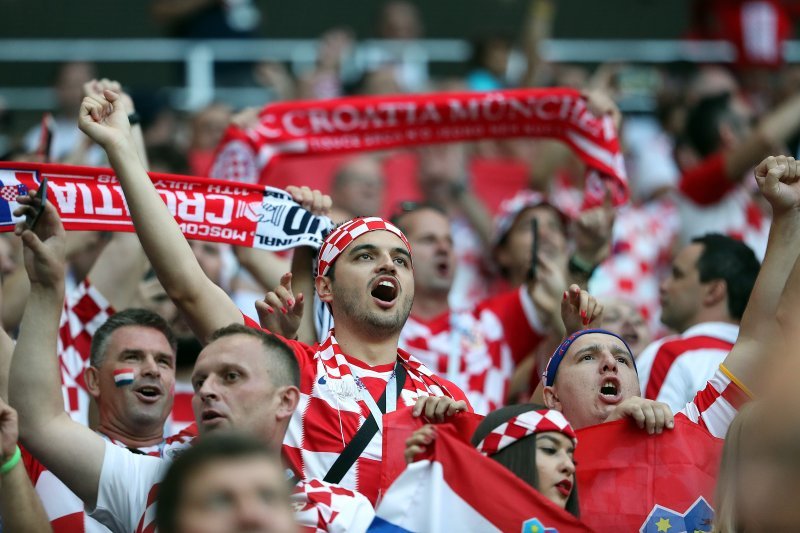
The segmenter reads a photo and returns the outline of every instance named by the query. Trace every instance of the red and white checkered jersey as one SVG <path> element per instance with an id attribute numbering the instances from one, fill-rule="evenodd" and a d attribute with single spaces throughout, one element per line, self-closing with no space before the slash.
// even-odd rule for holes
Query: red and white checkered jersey
<path id="1" fill-rule="evenodd" d="M 742 405 L 751 399 L 751 395 L 747 390 L 724 366 L 720 365 L 705 387 L 697 393 L 692 402 L 686 404 L 676 416 L 684 416 L 704 428 L 713 436 L 719 438 L 725 438 L 728 428 Z"/>
<path id="2" fill-rule="evenodd" d="M 292 417 L 284 441 L 284 456 L 293 470 L 303 479 L 324 478 L 334 462 L 371 414 L 368 406 L 362 398 L 359 383 L 363 384 L 377 402 L 395 365 L 371 366 L 356 358 L 342 353 L 332 332 L 323 343 L 310 346 L 297 341 L 283 339 L 292 348 L 299 363 L 301 378 L 299 404 Z M 452 383 L 437 376 L 420 362 L 399 348 L 397 362 L 405 367 L 408 375 L 396 407 L 413 406 L 418 398 L 429 396 L 444 396 L 469 402 L 463 392 Z M 340 483 L 343 487 L 355 490 L 367 497 L 374 505 L 378 497 L 382 447 L 382 433 L 378 431 Z M 258 324 L 244 317 L 245 322 L 249 327 L 259 328 Z"/>
<path id="3" fill-rule="evenodd" d="M 26 470 L 50 520 L 54 533 L 84 533 L 107 532 L 109 529 L 85 513 L 83 502 L 65 485 L 25 450 L 23 454 L 23 459 Z M 189 434 L 183 434 L 167 439 L 156 445 L 144 448 L 138 448 L 136 452 L 150 456 L 160 457 L 164 449 L 190 438 Z M 110 444 L 114 444 L 126 453 L 133 455 L 122 442 L 107 437 L 101 434 Z"/>
<path id="4" fill-rule="evenodd" d="M 601 300 L 605 297 L 626 299 L 636 303 L 650 327 L 651 331 L 659 331 L 662 327 L 659 321 L 660 314 L 659 283 L 671 264 L 674 245 L 677 239 L 680 222 L 678 211 L 673 202 L 668 199 L 659 199 L 642 204 L 624 206 L 618 210 L 613 230 L 612 255 L 600 264 L 589 281 L 589 291 Z"/>
<path id="5" fill-rule="evenodd" d="M 97 504 L 91 515 L 114 531 L 142 533 L 156 533 L 155 512 L 159 485 L 171 463 L 192 442 L 184 442 L 171 448 L 159 458 L 133 454 L 111 445 L 106 446 L 98 493 Z M 333 532 L 364 531 L 372 521 L 374 510 L 368 499 L 354 491 L 321 481 L 313 479 L 297 484 L 292 499 L 296 520 L 304 532 Z"/>
<path id="6" fill-rule="evenodd" d="M 667 403 L 674 412 L 681 410 L 705 385 L 731 350 L 738 336 L 739 327 L 733 324 L 718 322 L 706 322 L 691 327 L 682 334 L 666 337 L 650 344 L 636 360 L 642 392 L 645 398 Z"/>
<path id="7" fill-rule="evenodd" d="M 66 297 L 59 328 L 58 351 L 62 381 L 62 389 L 64 396 L 66 410 L 74 420 L 88 426 L 89 397 L 84 380 L 84 371 L 89 365 L 91 340 L 94 333 L 115 311 L 106 299 L 90 282 L 88 278 L 77 285 Z"/>
<path id="8" fill-rule="evenodd" d="M 375 511 L 369 500 L 361 494 L 348 489 L 316 479 L 301 481 L 295 488 L 292 498 L 292 503 L 295 514 L 295 518 L 304 533 L 342 533 L 366 531 L 374 519 Z"/>
<path id="9" fill-rule="evenodd" d="M 515 366 L 535 349 L 543 337 L 544 328 L 527 290 L 523 287 L 485 300 L 472 310 L 459 312 L 451 310 L 429 321 L 424 321 L 411 315 L 401 333 L 400 346 L 439 374 L 445 375 L 465 392 L 476 413 L 485 414 L 504 405 L 511 376 Z"/>

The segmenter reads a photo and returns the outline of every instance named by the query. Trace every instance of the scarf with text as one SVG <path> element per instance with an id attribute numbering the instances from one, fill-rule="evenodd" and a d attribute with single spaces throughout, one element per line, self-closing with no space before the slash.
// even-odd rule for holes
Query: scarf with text
<path id="1" fill-rule="evenodd" d="M 281 250 L 301 246 L 320 247 L 324 234 L 332 227 L 328 217 L 318 217 L 303 209 L 286 191 L 260 185 L 236 183 L 186 176 L 150 173 L 150 177 L 164 202 L 187 238 L 272 250 Z M 55 205 L 66 230 L 133 232 L 134 228 L 121 186 L 111 169 L 35 163 L 0 162 L 0 232 L 13 231 L 14 225 L 23 219 L 12 214 L 18 206 L 16 196 L 38 189 L 43 177 L 48 179 L 47 201 Z"/>
<path id="2" fill-rule="evenodd" d="M 234 125 L 228 128 L 218 148 L 211 170 L 211 177 L 247 183 L 262 182 L 267 167 L 278 158 L 378 150 L 427 144 L 522 137 L 558 139 L 566 143 L 588 167 L 583 208 L 601 206 L 609 193 L 615 207 L 627 201 L 628 191 L 623 158 L 613 121 L 610 116 L 595 117 L 588 109 L 580 91 L 566 88 L 543 89 L 521 89 L 485 92 L 439 93 L 369 97 L 352 97 L 318 101 L 294 101 L 269 104 L 261 110 L 257 124 L 244 128 Z"/>

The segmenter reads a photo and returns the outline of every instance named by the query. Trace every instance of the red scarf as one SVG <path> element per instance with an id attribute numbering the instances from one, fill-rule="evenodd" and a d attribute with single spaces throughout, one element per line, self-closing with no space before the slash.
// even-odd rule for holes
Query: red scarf
<path id="1" fill-rule="evenodd" d="M 187 238 L 273 250 L 280 250 L 301 246 L 320 247 L 324 231 L 330 228 L 329 218 L 313 216 L 293 201 L 288 193 L 271 187 L 184 176 L 151 173 L 150 177 L 164 202 Z M 19 218 L 12 215 L 18 205 L 15 198 L 31 189 L 38 189 L 43 177 L 48 179 L 47 201 L 55 205 L 66 230 L 111 231 L 135 231 L 121 187 L 111 169 L 32 163 L 0 162 L 0 232 L 12 231 Z"/>
<path id="2" fill-rule="evenodd" d="M 487 92 L 441 93 L 371 97 L 355 97 L 318 101 L 298 101 L 270 104 L 261 109 L 258 125 L 245 129 L 230 125 L 219 147 L 210 175 L 215 178 L 254 183 L 261 181 L 267 168 L 276 158 L 389 149 L 416 145 L 497 138 L 529 137 L 558 139 L 569 145 L 588 167 L 584 207 L 601 205 L 605 197 L 606 183 L 615 206 L 626 202 L 628 192 L 623 160 L 612 119 L 608 116 L 596 117 L 589 112 L 579 91 L 565 88 L 550 89 L 523 89 Z"/>

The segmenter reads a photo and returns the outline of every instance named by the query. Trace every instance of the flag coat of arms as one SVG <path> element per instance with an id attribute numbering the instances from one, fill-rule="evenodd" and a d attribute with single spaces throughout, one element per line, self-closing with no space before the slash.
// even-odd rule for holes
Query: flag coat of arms
<path id="1" fill-rule="evenodd" d="M 27 194 L 30 187 L 37 187 L 39 182 L 38 173 L 24 170 L 0 169 L 0 199 L 4 200 L 0 202 L 0 226 L 14 226 L 22 217 L 13 217 L 13 212 L 19 205 L 16 201 L 17 196 Z"/>

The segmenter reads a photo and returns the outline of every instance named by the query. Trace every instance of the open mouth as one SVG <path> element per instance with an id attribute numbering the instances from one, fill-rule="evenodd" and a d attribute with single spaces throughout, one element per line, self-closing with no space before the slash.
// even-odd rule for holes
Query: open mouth
<path id="1" fill-rule="evenodd" d="M 616 396 L 618 391 L 616 384 L 609 380 L 605 381 L 600 389 L 600 393 L 605 396 Z"/>
<path id="2" fill-rule="evenodd" d="M 134 390 L 135 394 L 141 399 L 146 402 L 155 402 L 162 396 L 161 391 L 158 387 L 152 386 L 141 386 Z"/>
<path id="3" fill-rule="evenodd" d="M 436 265 L 437 272 L 440 276 L 444 277 L 448 275 L 449 273 L 449 266 L 447 262 L 441 262 Z"/>
<path id="4" fill-rule="evenodd" d="M 375 299 L 386 304 L 392 303 L 396 299 L 398 292 L 397 282 L 390 278 L 382 278 L 372 289 L 371 294 Z"/>

